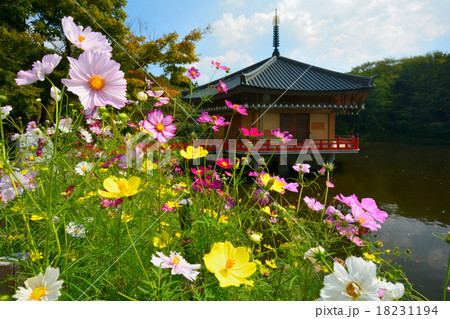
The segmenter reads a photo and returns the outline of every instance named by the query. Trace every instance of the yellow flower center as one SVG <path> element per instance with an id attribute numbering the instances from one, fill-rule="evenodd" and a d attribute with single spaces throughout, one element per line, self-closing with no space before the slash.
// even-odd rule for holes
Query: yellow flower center
<path id="1" fill-rule="evenodd" d="M 235 266 L 235 262 L 236 263 L 234 258 L 228 258 L 226 262 L 226 269 L 229 270 Z"/>
<path id="2" fill-rule="evenodd" d="M 46 290 L 46 288 L 42 287 L 38 287 L 33 290 L 30 296 L 30 299 L 37 300 L 35 301 L 40 301 L 43 296 L 45 296 Z"/>
<path id="3" fill-rule="evenodd" d="M 126 182 L 119 182 L 118 185 L 118 189 L 121 191 L 126 188 L 127 185 Z"/>
<path id="4" fill-rule="evenodd" d="M 181 260 L 177 257 L 175 257 L 172 259 L 172 263 L 175 265 L 178 265 L 180 261 Z"/>
<path id="5" fill-rule="evenodd" d="M 195 71 L 191 71 L 192 76 L 193 75 L 196 75 L 196 72 Z"/>
<path id="6" fill-rule="evenodd" d="M 365 221 L 362 217 L 358 219 L 358 222 L 361 224 L 365 222 Z"/>
<path id="7" fill-rule="evenodd" d="M 220 163 L 224 166 L 228 166 L 228 163 L 224 161 L 223 161 Z"/>
<path id="8" fill-rule="evenodd" d="M 355 282 L 350 282 L 346 287 L 346 293 L 350 296 L 355 299 L 362 295 L 361 291 L 362 289 L 360 285 Z"/>
<path id="9" fill-rule="evenodd" d="M 82 171 L 86 171 L 87 169 L 88 168 L 83 166 L 81 169 Z"/>
<path id="10" fill-rule="evenodd" d="M 105 86 L 105 81 L 100 76 L 96 75 L 96 76 L 91 77 L 89 81 L 89 84 L 91 88 L 97 91 L 102 90 Z"/>
<path id="11" fill-rule="evenodd" d="M 81 42 L 85 40 L 85 37 L 83 36 L 79 36 L 78 38 L 79 42 Z"/>
<path id="12" fill-rule="evenodd" d="M 163 131 L 165 127 L 162 123 L 157 123 L 156 128 L 159 132 Z"/>
<path id="13" fill-rule="evenodd" d="M 212 116 L 213 121 L 215 122 L 217 120 L 217 116 L 213 115 L 215 116 Z"/>

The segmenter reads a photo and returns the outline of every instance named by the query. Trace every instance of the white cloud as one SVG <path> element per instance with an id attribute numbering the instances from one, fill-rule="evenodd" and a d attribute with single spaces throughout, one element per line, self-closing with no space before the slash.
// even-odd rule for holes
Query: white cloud
<path id="1" fill-rule="evenodd" d="M 423 54 L 428 51 L 436 41 L 445 37 L 450 38 L 450 22 L 444 13 L 450 11 L 450 1 L 437 3 L 427 0 L 380 0 L 376 1 L 344 0 L 319 0 L 315 1 L 299 0 L 282 0 L 277 3 L 278 14 L 280 18 L 280 54 L 307 63 L 316 61 L 318 65 L 340 71 L 348 71 L 352 68 L 369 60 L 378 60 L 389 57 L 402 57 Z M 271 7 L 257 12 L 244 12 L 238 16 L 226 11 L 220 19 L 212 23 L 214 29 L 209 42 L 221 45 L 219 49 L 245 53 L 256 61 L 269 57 L 271 53 L 273 11 Z M 230 64 L 235 70 L 242 65 L 242 61 L 236 60 L 236 65 Z M 246 8 L 252 8 L 251 1 L 246 4 Z M 337 39 L 336 43 L 330 48 L 331 44 Z"/>

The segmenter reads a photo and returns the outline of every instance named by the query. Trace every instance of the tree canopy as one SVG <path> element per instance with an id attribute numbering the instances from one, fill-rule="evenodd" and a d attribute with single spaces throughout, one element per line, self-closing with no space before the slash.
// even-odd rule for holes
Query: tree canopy
<path id="1" fill-rule="evenodd" d="M 360 75 L 377 75 L 374 82 L 376 87 L 366 101 L 366 109 L 355 116 L 339 116 L 336 125 L 339 134 L 358 132 L 361 136 L 380 137 L 405 137 L 450 139 L 450 54 L 437 51 L 425 55 L 405 58 L 396 60 L 392 59 L 386 59 L 374 62 L 368 62 L 353 69 L 350 73 Z"/>
<path id="2" fill-rule="evenodd" d="M 13 104 L 15 116 L 38 117 L 40 112 L 34 100 L 38 97 L 44 102 L 49 99 L 49 83 L 35 83 L 30 86 L 17 87 L 14 80 L 18 71 L 31 69 L 33 62 L 42 59 L 43 55 L 50 53 L 57 53 L 64 56 L 76 56 L 81 52 L 64 37 L 61 20 L 64 16 L 72 16 L 76 24 L 104 34 L 113 45 L 113 59 L 120 63 L 129 83 L 129 94 L 133 96 L 135 89 L 144 87 L 146 70 L 151 65 L 157 65 L 164 71 L 163 78 L 157 83 L 163 83 L 173 92 L 187 86 L 190 80 L 184 74 L 186 70 L 185 65 L 198 61 L 195 50 L 196 44 L 209 29 L 208 27 L 203 30 L 195 29 L 182 36 L 176 31 L 151 39 L 133 34 L 126 24 L 127 15 L 124 10 L 127 0 L 80 0 L 76 2 L 63 0 L 3 0 L 0 5 L 0 94 L 9 97 L 9 104 Z M 66 76 L 69 63 L 62 63 L 54 72 L 60 78 Z"/>

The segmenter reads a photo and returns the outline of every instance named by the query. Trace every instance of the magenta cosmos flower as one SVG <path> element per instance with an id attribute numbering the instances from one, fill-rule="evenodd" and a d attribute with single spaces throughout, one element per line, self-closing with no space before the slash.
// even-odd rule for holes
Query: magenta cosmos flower
<path id="1" fill-rule="evenodd" d="M 191 67 L 191 68 L 187 70 L 188 77 L 192 78 L 190 79 L 195 79 L 199 77 L 200 75 L 200 74 L 199 70 L 194 67 Z"/>
<path id="2" fill-rule="evenodd" d="M 98 32 L 92 32 L 90 26 L 83 30 L 83 26 L 77 26 L 73 21 L 73 17 L 68 17 L 62 18 L 62 24 L 64 33 L 68 40 L 72 43 L 77 47 L 85 51 L 93 51 L 98 50 L 100 51 L 111 52 L 112 50 L 111 46 L 105 36 Z"/>
<path id="3" fill-rule="evenodd" d="M 223 92 L 227 94 L 228 90 L 226 84 L 227 83 L 225 83 L 220 80 L 219 81 L 219 85 L 217 86 L 216 87 L 217 92 L 219 93 Z"/>
<path id="4" fill-rule="evenodd" d="M 38 61 L 34 62 L 32 70 L 26 71 L 19 71 L 17 75 L 18 76 L 15 80 L 17 85 L 27 85 L 33 83 L 37 81 L 44 81 L 45 75 L 53 72 L 54 68 L 58 65 L 62 58 L 62 57 L 56 54 L 50 54 L 43 57 L 42 61 Z"/>
<path id="5" fill-rule="evenodd" d="M 217 165 L 225 169 L 229 169 L 232 168 L 233 164 L 231 163 L 230 159 L 218 158 L 216 162 Z"/>
<path id="6" fill-rule="evenodd" d="M 164 143 L 173 137 L 174 137 L 177 130 L 176 126 L 171 124 L 174 120 L 171 114 L 164 117 L 163 111 L 159 110 L 154 110 L 147 114 L 147 118 L 144 122 L 143 125 L 146 130 L 151 133 L 154 138 L 160 143 Z"/>
<path id="7" fill-rule="evenodd" d="M 218 62 L 212 61 L 212 65 L 213 65 L 217 68 L 215 69 L 220 69 L 224 70 L 228 72 L 231 69 L 225 66 L 220 65 L 220 63 Z"/>
<path id="8" fill-rule="evenodd" d="M 162 252 L 156 252 L 158 256 L 152 255 L 151 261 L 155 266 L 163 268 L 172 268 L 172 275 L 181 274 L 189 280 L 195 280 L 199 272 L 193 270 L 201 268 L 201 264 L 190 264 L 182 257 L 180 253 L 176 252 L 171 252 L 169 257 L 165 256 Z"/>
<path id="9" fill-rule="evenodd" d="M 258 132 L 258 129 L 253 127 L 249 130 L 244 127 L 241 127 L 241 130 L 244 136 L 250 137 L 253 138 L 259 137 L 264 135 L 264 133 L 262 132 Z"/>
<path id="10" fill-rule="evenodd" d="M 67 89 L 77 95 L 86 112 L 92 115 L 93 111 L 100 106 L 110 105 L 118 109 L 122 108 L 125 104 L 126 100 L 126 82 L 123 72 L 119 70 L 120 64 L 110 59 L 110 54 L 102 51 L 86 51 L 79 56 L 78 60 L 68 57 L 70 64 L 69 74 L 72 79 L 61 79 L 62 83 L 67 86 Z"/>
<path id="11" fill-rule="evenodd" d="M 232 109 L 236 110 L 238 112 L 243 115 L 248 115 L 246 110 L 242 105 L 234 104 L 233 104 L 229 101 L 225 100 L 226 105 Z"/>

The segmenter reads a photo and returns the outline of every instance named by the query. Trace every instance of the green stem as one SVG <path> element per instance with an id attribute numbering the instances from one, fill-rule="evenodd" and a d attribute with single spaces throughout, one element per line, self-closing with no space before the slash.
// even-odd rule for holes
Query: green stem
<path id="1" fill-rule="evenodd" d="M 450 250 L 449 252 L 449 256 L 447 264 L 447 270 L 446 279 L 444 285 L 443 297 L 443 301 L 446 301 L 446 294 L 449 280 L 450 276 Z"/>

